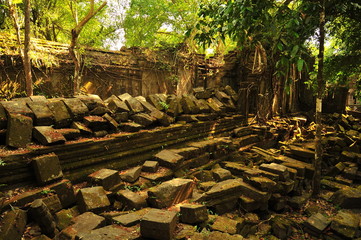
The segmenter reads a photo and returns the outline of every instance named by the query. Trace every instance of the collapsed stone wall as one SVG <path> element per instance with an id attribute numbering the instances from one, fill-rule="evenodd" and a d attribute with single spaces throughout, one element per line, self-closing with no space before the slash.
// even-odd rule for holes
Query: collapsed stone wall
<path id="1" fill-rule="evenodd" d="M 194 94 L 180 96 L 160 94 L 149 95 L 146 99 L 142 96 L 134 97 L 127 93 L 117 96 L 113 95 L 104 101 L 96 95 L 84 95 L 73 98 L 61 98 L 49 99 L 39 96 L 17 99 L 6 102 L 0 102 L 0 138 L 3 145 L 0 154 L 3 163 L 0 181 L 8 187 L 18 184 L 28 183 L 34 180 L 34 174 L 29 166 L 28 161 L 37 156 L 54 152 L 59 155 L 66 176 L 72 180 L 80 179 L 90 173 L 93 169 L 106 165 L 112 166 L 117 169 L 143 161 L 155 150 L 167 145 L 180 144 L 193 139 L 207 137 L 211 134 L 218 134 L 229 131 L 245 123 L 245 118 L 236 111 L 242 103 L 233 89 L 228 86 L 223 89 L 206 89 L 200 88 L 194 89 Z M 156 128 L 160 126 L 165 128 Z"/>

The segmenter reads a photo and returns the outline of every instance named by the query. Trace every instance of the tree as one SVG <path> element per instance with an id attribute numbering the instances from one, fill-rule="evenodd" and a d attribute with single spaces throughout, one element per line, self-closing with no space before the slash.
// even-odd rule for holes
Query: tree
<path id="1" fill-rule="evenodd" d="M 77 20 L 77 24 L 71 31 L 71 37 L 72 35 L 71 42 L 69 48 L 69 52 L 73 60 L 74 64 L 74 68 L 73 91 L 74 95 L 78 93 L 79 93 L 80 87 L 80 78 L 81 80 L 80 71 L 80 61 L 78 56 L 76 52 L 75 51 L 75 46 L 76 48 L 78 38 L 82 30 L 87 23 L 100 11 L 106 6 L 107 2 L 103 2 L 97 9 L 94 8 L 95 2 L 94 4 L 94 0 L 90 0 L 90 8 L 86 16 L 79 22 Z M 77 19 L 77 15 L 74 15 L 74 18 Z M 73 14 L 77 14 L 75 10 Z"/>
<path id="2" fill-rule="evenodd" d="M 24 48 L 24 56 L 23 61 L 25 77 L 26 95 L 28 96 L 32 96 L 33 94 L 33 85 L 32 80 L 31 65 L 31 61 L 29 56 L 30 46 L 30 13 L 31 5 L 30 0 L 25 0 L 25 27 Z"/>
<path id="3" fill-rule="evenodd" d="M 124 21 L 122 25 L 125 30 L 126 46 L 157 47 L 171 46 L 171 47 L 184 42 L 186 38 L 185 34 L 187 30 L 194 27 L 198 19 L 197 13 L 202 2 L 210 2 L 205 0 L 175 0 L 171 1 L 167 0 L 132 0 L 129 8 L 126 13 Z"/>
<path id="4" fill-rule="evenodd" d="M 316 197 L 319 193 L 321 188 L 321 179 L 322 157 L 323 152 L 321 140 L 322 136 L 321 134 L 322 128 L 322 101 L 324 93 L 324 88 L 325 84 L 323 76 L 324 58 L 324 53 L 325 31 L 325 0 L 320 0 L 320 4 L 321 8 L 320 12 L 319 29 L 319 46 L 318 63 L 317 86 L 316 111 L 316 119 L 315 124 L 316 124 L 315 147 L 315 156 L 313 165 L 314 165 L 315 172 L 313 178 L 312 194 Z"/>

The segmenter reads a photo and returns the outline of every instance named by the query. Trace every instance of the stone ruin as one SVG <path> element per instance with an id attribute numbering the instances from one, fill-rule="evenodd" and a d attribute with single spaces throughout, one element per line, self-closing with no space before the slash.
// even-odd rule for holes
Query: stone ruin
<path id="1" fill-rule="evenodd" d="M 168 126 L 176 121 L 185 123 L 216 119 L 223 114 L 237 111 L 238 96 L 232 88 L 228 86 L 223 89 L 208 89 L 198 88 L 194 89 L 194 94 L 180 96 L 161 94 L 150 95 L 146 98 L 142 96 L 134 97 L 127 93 L 117 96 L 113 95 L 104 101 L 96 95 L 82 95 L 71 98 L 57 98 L 47 99 L 43 96 L 34 96 L 27 98 L 21 98 L 0 102 L 0 142 L 11 148 L 24 148 L 33 142 L 43 145 L 51 145 L 60 144 L 83 137 L 105 137 L 108 133 L 121 132 L 135 132 L 157 126 Z"/>
<path id="2" fill-rule="evenodd" d="M 10 151 L 3 157 L 5 164 L 2 168 L 15 176 L 0 175 L 0 179 L 7 180 L 9 185 L 14 186 L 36 181 L 40 187 L 2 198 L 1 207 L 4 214 L 1 226 L 1 239 L 82 239 L 86 240 L 139 239 L 179 240 L 258 239 L 301 239 L 295 229 L 300 229 L 314 239 L 355 239 L 360 236 L 360 215 L 347 209 L 361 209 L 361 189 L 356 185 L 360 171 L 358 170 L 360 138 L 359 119 L 342 116 L 341 122 L 331 122 L 338 128 L 342 127 L 345 131 L 339 134 L 330 126 L 324 139 L 327 176 L 322 179 L 322 186 L 326 190 L 324 198 L 341 208 L 332 218 L 323 213 L 318 205 L 307 206 L 313 173 L 314 146 L 312 142 L 285 145 L 278 143 L 288 126 L 304 123 L 302 119 L 294 118 L 288 123 L 283 120 L 276 121 L 270 126 L 247 125 L 247 120 L 236 111 L 240 103 L 235 93 L 227 87 L 222 90 L 195 89 L 194 95 L 178 97 L 161 95 L 134 98 L 127 94 L 112 96 L 103 102 L 97 96 L 81 96 L 71 99 L 54 99 L 28 102 L 3 104 L 7 117 L 6 144 L 10 147 L 23 147 L 23 139 L 15 136 L 27 136 L 27 152 Z M 298 221 L 281 213 L 303 210 L 308 215 Z M 60 117 L 52 111 L 52 102 L 67 113 L 66 117 Z M 47 118 L 36 111 L 35 104 L 49 109 Z M 22 110 L 22 115 L 15 112 L 10 106 L 28 106 L 31 111 Z M 337 151 L 337 160 L 326 155 Z M 21 130 L 18 122 L 30 124 Z M 34 145 L 30 141 L 35 141 L 47 146 Z M 46 127 L 37 124 L 46 122 Z M 154 126 L 166 126 L 159 129 Z M 96 140 L 88 139 L 96 136 Z"/>

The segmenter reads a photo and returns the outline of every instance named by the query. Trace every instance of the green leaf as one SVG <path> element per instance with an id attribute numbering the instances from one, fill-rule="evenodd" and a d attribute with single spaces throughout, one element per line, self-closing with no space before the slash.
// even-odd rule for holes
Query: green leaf
<path id="1" fill-rule="evenodd" d="M 295 57 L 299 49 L 299 46 L 297 45 L 295 45 L 292 50 L 291 53 L 291 57 Z"/>
<path id="2" fill-rule="evenodd" d="M 297 69 L 300 73 L 302 71 L 304 63 L 304 60 L 302 59 L 298 59 L 297 64 Z"/>
<path id="3" fill-rule="evenodd" d="M 281 52 L 283 50 L 283 46 L 282 43 L 278 42 L 280 43 L 277 43 L 277 47 Z"/>
<path id="4" fill-rule="evenodd" d="M 12 3 L 13 4 L 19 4 L 23 2 L 23 0 L 13 0 Z"/>

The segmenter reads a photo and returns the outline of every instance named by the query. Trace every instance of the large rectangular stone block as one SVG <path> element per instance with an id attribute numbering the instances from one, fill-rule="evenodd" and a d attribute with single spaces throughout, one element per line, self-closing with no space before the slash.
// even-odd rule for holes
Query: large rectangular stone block
<path id="1" fill-rule="evenodd" d="M 56 154 L 52 153 L 50 154 L 49 154 L 33 158 L 32 162 L 35 173 L 38 183 L 43 184 L 47 183 L 49 182 L 63 177 L 63 175 L 58 156 Z"/>
<path id="2" fill-rule="evenodd" d="M 26 147 L 27 144 L 31 143 L 32 134 L 33 122 L 32 118 L 23 115 L 17 114 L 9 114 L 8 124 L 6 134 L 6 143 L 7 145 L 12 147 L 21 148 Z"/>
<path id="3" fill-rule="evenodd" d="M 140 225 L 140 229 L 142 237 L 161 240 L 169 240 L 173 239 L 174 233 L 176 227 L 177 219 L 177 213 L 175 212 L 164 210 L 155 209 L 151 209 L 148 213 L 144 215 Z"/>

